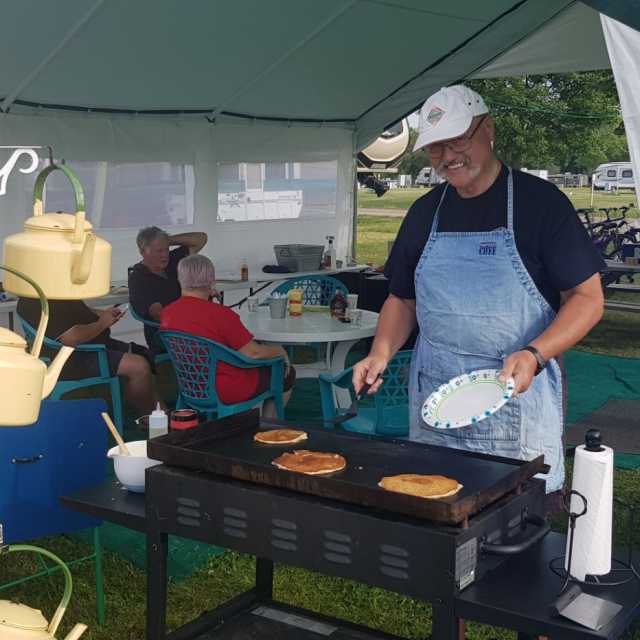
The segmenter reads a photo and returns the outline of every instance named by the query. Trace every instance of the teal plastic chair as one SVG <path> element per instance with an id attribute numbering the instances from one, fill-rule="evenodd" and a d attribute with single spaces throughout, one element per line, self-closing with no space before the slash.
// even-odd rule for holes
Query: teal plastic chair
<path id="1" fill-rule="evenodd" d="M 285 281 L 274 289 L 272 293 L 287 294 L 290 289 L 302 289 L 303 293 L 303 305 L 316 306 L 328 306 L 338 289 L 346 296 L 348 293 L 348 289 L 340 280 L 327 276 L 317 275 L 315 276 L 305 276 L 297 278 L 293 278 Z"/>
<path id="2" fill-rule="evenodd" d="M 211 418 L 215 414 L 218 418 L 242 412 L 253 407 L 267 399 L 273 399 L 278 417 L 284 419 L 283 387 L 284 369 L 284 358 L 261 360 L 250 359 L 240 353 L 209 339 L 180 332 L 161 330 L 159 335 L 171 360 L 176 375 L 179 391 L 176 408 L 190 408 L 206 413 Z M 243 369 L 267 366 L 271 368 L 271 381 L 269 389 L 258 395 L 240 403 L 226 404 L 218 396 L 215 384 L 215 373 L 219 361 Z"/>
<path id="3" fill-rule="evenodd" d="M 94 377 L 83 378 L 75 380 L 59 380 L 56 384 L 53 391 L 48 398 L 52 400 L 60 400 L 66 394 L 78 389 L 102 385 L 107 385 L 110 391 L 113 420 L 119 432 L 123 435 L 123 412 L 121 386 L 118 375 L 110 375 L 106 346 L 102 344 L 87 344 L 76 345 L 75 350 L 81 352 L 94 353 L 98 359 L 99 375 Z M 25 319 L 18 315 L 25 336 L 30 345 L 35 338 L 36 331 Z M 45 336 L 43 344 L 48 348 L 57 351 L 63 346 L 61 342 L 49 338 Z"/>
<path id="4" fill-rule="evenodd" d="M 169 356 L 157 333 L 155 335 L 156 348 L 154 358 L 154 363 L 156 366 L 162 363 L 170 360 Z M 159 330 L 160 326 L 160 323 L 142 317 L 134 310 L 132 305 L 130 305 L 129 310 L 133 318 L 146 326 Z"/>
<path id="5" fill-rule="evenodd" d="M 398 351 L 383 374 L 383 384 L 374 396 L 374 407 L 359 406 L 357 416 L 341 424 L 344 429 L 357 432 L 384 436 L 403 437 L 409 434 L 409 417 L 408 394 L 409 373 L 412 350 Z M 334 386 L 353 391 L 352 382 L 352 368 L 349 368 L 334 376 L 323 374 L 319 375 L 323 419 L 325 428 L 335 428 L 330 420 L 346 412 L 336 408 L 334 398 Z"/>

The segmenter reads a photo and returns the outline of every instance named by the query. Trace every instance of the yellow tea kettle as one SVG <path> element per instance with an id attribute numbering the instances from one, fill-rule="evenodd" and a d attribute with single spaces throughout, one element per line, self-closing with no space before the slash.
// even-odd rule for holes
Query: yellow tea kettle
<path id="1" fill-rule="evenodd" d="M 92 226 L 85 218 L 84 192 L 77 176 L 65 165 L 52 164 L 40 172 L 35 182 L 33 216 L 26 220 L 23 232 L 6 237 L 4 245 L 4 264 L 29 274 L 43 289 L 47 298 L 57 300 L 72 300 L 98 297 L 108 293 L 110 285 L 111 255 L 111 244 L 93 234 Z M 60 170 L 64 173 L 73 187 L 75 199 L 75 213 L 43 213 L 43 192 L 46 179 L 52 172 Z M 33 290 L 23 281 L 9 274 L 4 283 L 5 290 L 22 297 L 35 297 Z"/>
<path id="2" fill-rule="evenodd" d="M 62 560 L 47 550 L 29 545 L 10 545 L 2 550 L 7 552 L 30 551 L 43 555 L 54 561 L 61 569 L 64 575 L 65 581 L 64 593 L 53 617 L 49 623 L 40 611 L 12 601 L 0 600 L 0 639 L 5 640 L 56 640 L 55 635 L 69 603 L 72 591 L 72 578 L 68 568 Z M 87 630 L 87 626 L 83 624 L 76 624 L 63 640 L 77 640 Z"/>
<path id="3" fill-rule="evenodd" d="M 27 276 L 9 267 L 0 265 L 0 268 L 25 281 L 35 291 L 41 302 L 41 318 L 30 353 L 26 352 L 27 343 L 21 336 L 5 328 L 0 327 L 0 426 L 20 426 L 32 424 L 38 420 L 40 401 L 51 393 L 59 377 L 62 368 L 73 351 L 73 347 L 63 346 L 48 368 L 39 358 L 48 321 L 48 304 L 43 292 L 37 284 Z"/>

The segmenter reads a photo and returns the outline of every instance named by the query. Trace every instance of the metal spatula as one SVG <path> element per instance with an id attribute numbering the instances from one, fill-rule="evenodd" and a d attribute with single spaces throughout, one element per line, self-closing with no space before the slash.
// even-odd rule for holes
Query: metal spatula
<path id="1" fill-rule="evenodd" d="M 341 424 L 357 416 L 358 410 L 358 401 L 362 399 L 368 392 L 373 383 L 371 384 L 365 382 L 360 391 L 354 398 L 351 404 L 345 413 L 337 416 L 327 421 L 333 424 Z"/>

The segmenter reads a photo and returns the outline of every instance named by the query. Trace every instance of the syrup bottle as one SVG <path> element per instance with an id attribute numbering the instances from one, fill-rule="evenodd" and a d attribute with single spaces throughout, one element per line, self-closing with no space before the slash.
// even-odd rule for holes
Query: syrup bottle
<path id="1" fill-rule="evenodd" d="M 338 289 L 330 302 L 330 310 L 331 316 L 337 319 L 344 319 L 346 315 L 346 311 L 348 306 L 348 302 L 347 299 L 342 292 Z"/>

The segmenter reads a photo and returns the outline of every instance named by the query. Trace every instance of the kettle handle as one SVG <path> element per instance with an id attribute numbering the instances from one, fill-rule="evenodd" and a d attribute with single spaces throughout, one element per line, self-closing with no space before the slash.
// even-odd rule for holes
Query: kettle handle
<path id="1" fill-rule="evenodd" d="M 74 191 L 76 214 L 76 223 L 74 231 L 74 243 L 81 242 L 84 229 L 85 210 L 86 212 L 84 193 L 80 181 L 73 171 L 67 166 L 63 164 L 51 164 L 41 171 L 36 178 L 34 189 L 34 193 L 33 216 L 39 216 L 43 215 L 43 193 L 46 180 L 51 173 L 57 170 L 62 171 L 70 181 Z"/>
<path id="2" fill-rule="evenodd" d="M 45 549 L 31 545 L 19 544 L 17 545 L 10 545 L 4 549 L 7 552 L 33 552 L 44 556 L 48 558 L 58 565 L 62 572 L 64 577 L 64 589 L 62 598 L 47 628 L 47 632 L 53 636 L 56 632 L 64 615 L 71 598 L 73 581 L 68 567 L 59 557 Z"/>
<path id="3" fill-rule="evenodd" d="M 38 295 L 41 307 L 41 313 L 39 325 L 32 345 L 31 354 L 37 358 L 40 354 L 44 339 L 49 317 L 49 308 L 48 301 L 43 291 L 35 281 L 25 274 L 11 267 L 4 265 L 0 265 L 0 269 L 8 272 L 22 279 L 31 285 Z"/>

